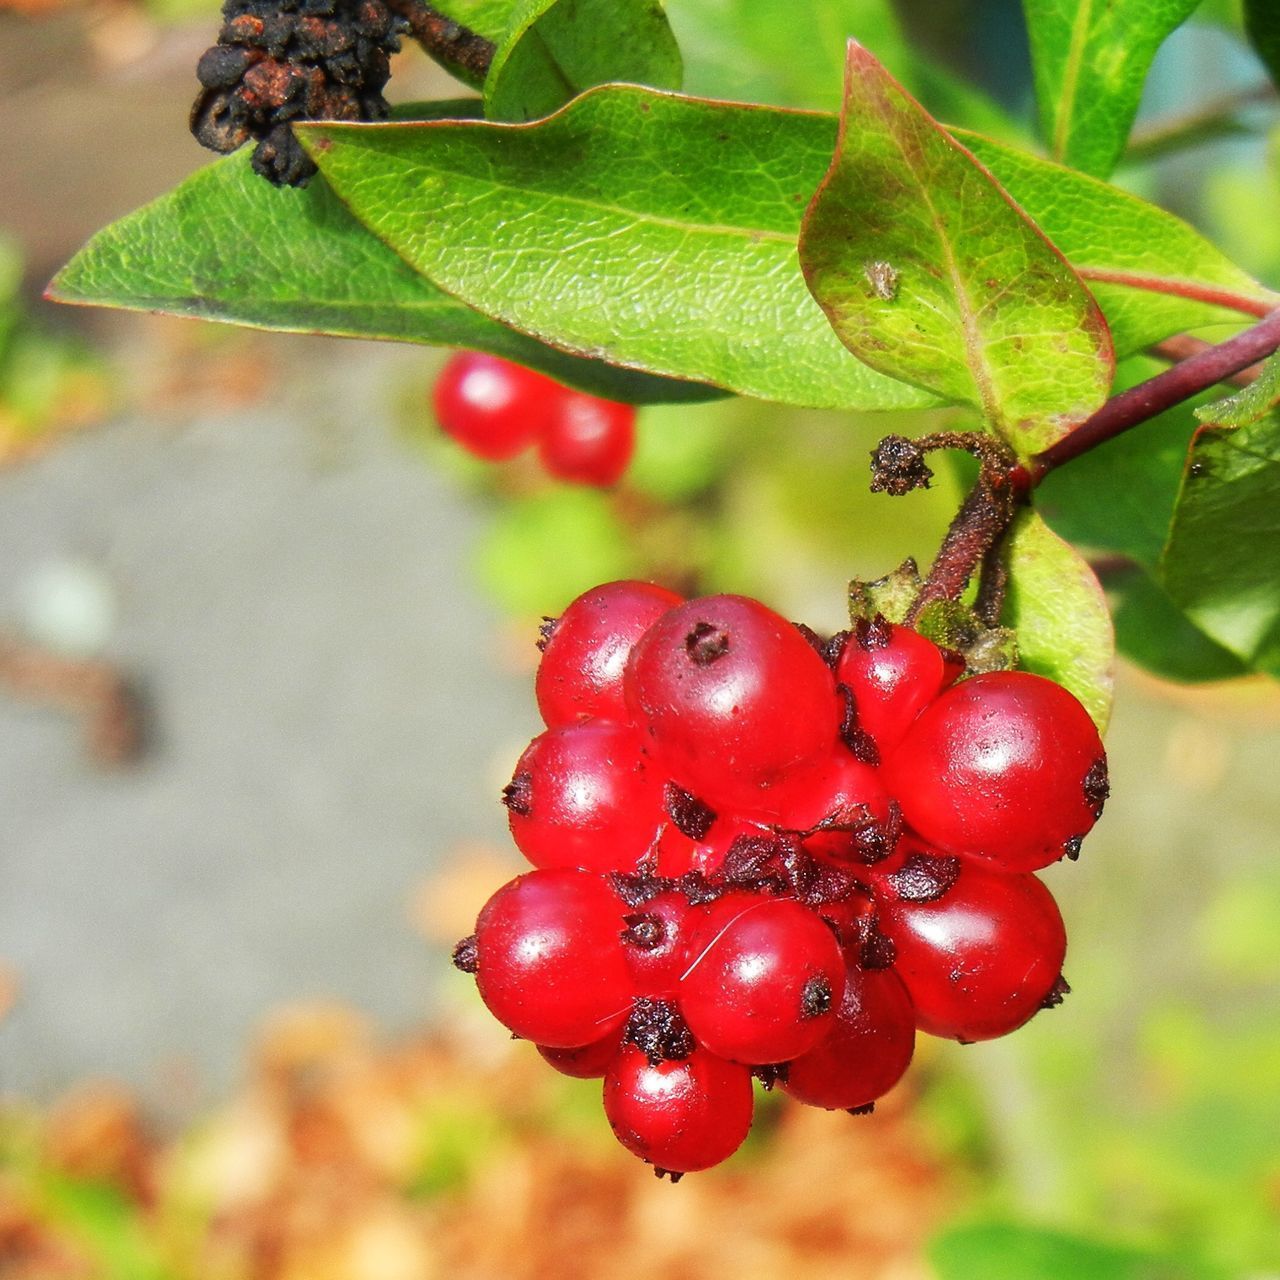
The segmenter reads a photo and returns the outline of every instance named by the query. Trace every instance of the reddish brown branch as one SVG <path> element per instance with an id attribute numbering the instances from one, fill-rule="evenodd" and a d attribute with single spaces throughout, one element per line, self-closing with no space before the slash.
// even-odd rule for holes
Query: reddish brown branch
<path id="1" fill-rule="evenodd" d="M 1212 346 L 1107 401 L 1098 411 L 1033 460 L 1028 470 L 1033 484 L 1048 472 L 1253 365 L 1280 348 L 1280 309 L 1271 312 L 1258 324 L 1222 344 Z"/>
<path id="2" fill-rule="evenodd" d="M 430 56 L 448 70 L 476 83 L 482 82 L 487 75 L 495 50 L 493 43 L 462 25 L 453 21 L 422 0 L 386 0 L 388 8 L 407 22 L 410 34 Z"/>
<path id="3" fill-rule="evenodd" d="M 1185 334 L 1171 337 L 1149 348 L 1151 354 L 1173 363 L 1179 363 L 1212 348 L 1212 344 L 1202 339 Z M 1222 379 L 1224 383 L 1242 388 L 1247 386 L 1257 379 L 1261 370 L 1261 362 Z"/>

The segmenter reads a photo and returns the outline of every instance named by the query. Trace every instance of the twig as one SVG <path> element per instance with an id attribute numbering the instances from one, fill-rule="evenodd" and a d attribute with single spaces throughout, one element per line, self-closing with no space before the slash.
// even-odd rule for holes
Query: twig
<path id="1" fill-rule="evenodd" d="M 495 44 L 442 14 L 423 0 L 387 0 L 388 8 L 406 21 L 411 35 L 431 57 L 446 69 L 477 85 L 485 79 L 495 52 Z"/>
<path id="2" fill-rule="evenodd" d="M 1280 349 L 1280 308 L 1256 325 L 1225 342 L 1210 347 L 1107 401 L 1099 410 L 1049 448 L 1035 456 L 1027 470 L 1032 485 L 1050 471 L 1247 368 Z"/>
<path id="3" fill-rule="evenodd" d="M 1152 354 L 1173 363 L 1179 363 L 1212 348 L 1212 344 L 1202 339 L 1185 334 L 1173 336 L 1148 348 Z M 1257 379 L 1261 370 L 1261 363 L 1257 363 L 1224 378 L 1223 382 L 1242 388 L 1247 386 Z"/>
<path id="4" fill-rule="evenodd" d="M 1276 89 L 1270 83 L 1264 83 L 1210 101 L 1188 112 L 1159 121 L 1135 131 L 1125 155 L 1126 162 L 1145 162 L 1171 152 L 1229 135 L 1254 132 L 1236 118 L 1237 113 L 1252 106 L 1277 101 Z"/>

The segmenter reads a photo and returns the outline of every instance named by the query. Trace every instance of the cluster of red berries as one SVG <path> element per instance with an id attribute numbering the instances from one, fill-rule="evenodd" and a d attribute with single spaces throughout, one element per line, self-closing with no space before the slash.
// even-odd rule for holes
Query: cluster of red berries
<path id="1" fill-rule="evenodd" d="M 449 360 L 435 385 L 433 398 L 436 417 L 442 429 L 472 454 L 490 461 L 509 460 L 536 443 L 541 464 L 550 475 L 568 482 L 603 487 L 615 485 L 626 470 L 635 449 L 635 407 L 576 391 L 528 368 L 483 353 L 461 352 Z"/>
<path id="2" fill-rule="evenodd" d="M 964 661 L 912 630 L 875 616 L 826 641 L 753 600 L 728 594 L 688 600 L 646 582 L 616 582 L 590 590 L 544 627 L 535 693 L 547 729 L 527 747 L 504 794 L 515 842 L 535 868 L 498 890 L 454 955 L 496 1018 L 566 1074 L 604 1078 L 604 1110 L 620 1142 L 662 1172 L 678 1175 L 722 1162 L 745 1140 L 753 1114 L 752 1076 L 812 1106 L 865 1112 L 908 1068 L 917 1029 L 968 1042 L 1004 1035 L 1063 997 L 1064 928 L 1052 895 L 1031 872 L 1078 850 L 1107 797 L 1105 754 L 1096 729 L 1080 702 L 1053 681 L 1021 672 L 964 675 Z"/>

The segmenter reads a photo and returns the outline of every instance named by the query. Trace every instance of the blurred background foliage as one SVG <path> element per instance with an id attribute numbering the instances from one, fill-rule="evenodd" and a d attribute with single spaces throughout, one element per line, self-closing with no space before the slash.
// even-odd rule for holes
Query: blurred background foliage
<path id="1" fill-rule="evenodd" d="M 748 1149 L 726 1169 L 659 1187 L 610 1142 L 589 1085 L 554 1077 L 479 1017 L 470 985 L 446 979 L 437 1025 L 390 1047 L 351 1009 L 309 1006 L 274 1015 L 248 1052 L 244 1083 L 220 1106 L 158 1126 L 126 1089 L 89 1084 L 55 1101 L 5 1096 L 0 1114 L 0 1277 L 126 1280 L 406 1280 L 434 1276 L 877 1276 L 1122 1278 L 1280 1275 L 1280 799 L 1275 788 L 1280 702 L 1274 683 L 1238 677 L 1238 662 L 1185 625 L 1143 574 L 1114 555 L 1106 511 L 1090 489 L 1131 450 L 1164 449 L 1178 468 L 1192 420 L 1172 416 L 1114 444 L 1095 475 L 1067 468 L 1044 493 L 1060 531 L 1095 551 L 1114 604 L 1120 648 L 1148 670 L 1124 667 L 1111 740 L 1116 796 L 1081 865 L 1048 873 L 1073 932 L 1067 971 L 1077 994 L 1006 1042 L 965 1048 L 925 1042 L 906 1085 L 871 1119 L 816 1116 L 772 1102 Z M 510 622 L 492 653 L 530 671 L 532 624 L 599 580 L 632 575 L 759 595 L 820 628 L 841 625 L 843 581 L 931 555 L 956 504 L 965 476 L 941 470 L 931 490 L 898 500 L 866 493 L 866 454 L 886 429 L 909 433 L 937 420 L 824 415 L 738 400 L 641 410 L 638 456 L 622 487 L 608 494 L 550 483 L 530 463 L 478 464 L 440 437 L 424 406 L 440 352 L 397 362 L 384 408 L 407 444 L 404 465 L 437 469 L 486 516 L 469 571 Z M 1030 71 L 1018 4 L 996 0 L 669 0 L 691 91 L 828 110 L 837 104 L 842 36 L 855 33 L 947 120 L 1025 142 L 1034 135 Z M 1235 0 L 1208 0 L 1158 55 L 1122 184 L 1177 211 L 1273 288 L 1280 285 L 1280 135 L 1274 94 L 1243 38 Z M 136 354 L 99 350 L 34 299 L 57 247 L 34 245 L 36 274 L 22 275 L 22 245 L 0 240 L 0 462 L 15 465 L 125 401 L 146 406 Z M 210 0 L 69 4 L 6 0 L 0 44 L 38 48 L 40 23 L 86 32 L 89 52 L 145 81 L 157 50 L 200 50 L 215 22 Z M 462 850 L 424 891 L 423 932 L 436 951 L 463 932 L 511 855 Z M 252 337 L 191 339 L 228 394 L 256 395 Z M 405 100 L 442 87 L 414 53 L 392 94 Z M 334 345 L 331 359 L 360 361 L 364 347 Z M 129 162 L 120 151 L 100 157 L 104 171 Z"/>

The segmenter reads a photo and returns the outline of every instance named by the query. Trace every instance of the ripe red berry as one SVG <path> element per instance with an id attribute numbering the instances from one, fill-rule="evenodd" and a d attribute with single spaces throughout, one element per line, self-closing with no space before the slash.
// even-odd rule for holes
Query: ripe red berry
<path id="1" fill-rule="evenodd" d="M 630 652 L 647 630 L 669 609 L 681 602 L 681 597 L 655 584 L 633 581 L 618 581 L 595 587 L 574 600 L 557 620 L 548 624 L 535 684 L 538 707 L 549 728 L 591 717 L 623 722 L 628 718 L 623 689 L 623 676 Z"/>
<path id="2" fill-rule="evenodd" d="M 708 1168 L 728 1158 L 742 1144 L 750 1128 L 753 1109 L 751 1077 L 746 1067 L 723 1060 L 704 1049 L 696 1049 L 685 1059 L 652 1064 L 639 1048 L 627 1047 L 614 1061 L 604 1080 L 604 1104 L 606 1115 L 618 1139 L 628 1150 L 662 1170 L 681 1173 Z"/>
<path id="3" fill-rule="evenodd" d="M 680 985 L 679 1006 L 696 1040 L 718 1056 L 753 1065 L 783 1062 L 810 1050 L 831 1030 L 846 980 L 844 961 L 834 934 L 816 914 L 798 901 L 731 892 L 705 908 L 688 941 L 689 967 Z"/>
<path id="4" fill-rule="evenodd" d="M 674 997 L 682 974 L 687 966 L 687 928 L 692 911 L 685 897 L 675 891 L 664 891 L 626 912 L 623 918 L 622 938 L 635 994 L 640 997 L 663 999 Z"/>
<path id="5" fill-rule="evenodd" d="M 589 1045 L 623 1022 L 631 1007 L 631 980 L 620 935 L 624 908 L 603 878 L 574 870 L 537 870 L 512 880 L 492 896 L 481 912 L 476 927 L 477 984 L 481 997 L 495 1017 L 516 1034 L 548 1048 L 574 1048 Z"/>
<path id="6" fill-rule="evenodd" d="M 756 601 L 731 594 L 690 600 L 665 614 L 633 649 L 626 676 L 627 704 L 644 719 L 664 759 L 670 761 L 675 780 L 713 808 L 724 802 L 750 805 L 760 789 L 777 783 L 785 774 L 835 748 L 839 720 L 831 672 L 794 625 Z"/>
<path id="7" fill-rule="evenodd" d="M 512 458 L 545 432 L 551 407 L 567 392 L 560 384 L 520 365 L 477 352 L 459 352 L 448 361 L 434 387 L 433 400 L 436 417 L 443 431 L 476 456 L 494 461 Z"/>
<path id="8" fill-rule="evenodd" d="M 773 824 L 788 831 L 809 833 L 803 841 L 806 851 L 843 861 L 875 862 L 893 852 L 900 824 L 895 815 L 893 804 L 881 781 L 878 770 L 859 762 L 841 744 L 829 757 L 804 770 L 800 770 L 762 797 L 762 809 L 770 811 Z"/>
<path id="9" fill-rule="evenodd" d="M 932 1034 L 968 1042 L 995 1038 L 1022 1026 L 1041 1007 L 1061 973 L 1067 938 L 1060 913 L 1050 891 L 1032 875 L 1010 875 L 962 861 L 954 881 L 941 896 L 930 901 L 891 900 L 883 901 L 879 924 L 897 948 L 894 968 L 907 988 L 916 1012 L 917 1027 Z"/>
<path id="10" fill-rule="evenodd" d="M 631 728 L 598 720 L 551 729 L 534 739 L 517 762 L 512 781 L 503 792 L 513 839 L 531 863 L 540 867 L 577 867 L 593 871 L 632 870 L 653 844 L 665 815 L 662 806 L 662 785 L 653 762 L 645 755 L 637 732 Z"/>
<path id="11" fill-rule="evenodd" d="M 907 627 L 891 624 L 878 617 L 872 620 L 859 620 L 849 634 L 835 667 L 835 678 L 853 693 L 857 727 L 870 734 L 882 755 L 897 745 L 915 718 L 963 668 L 948 660 L 934 643 Z"/>
<path id="12" fill-rule="evenodd" d="M 1035 870 L 1077 849 L 1099 815 L 1107 792 L 1105 755 L 1097 730 L 1084 708 L 1071 693 L 1050 680 L 1023 672 L 999 672 L 973 677 L 946 691 L 919 715 L 885 765 L 885 781 L 901 805 L 908 825 L 927 841 L 948 852 L 986 857 L 1005 871 Z"/>
<path id="13" fill-rule="evenodd" d="M 620 1035 L 616 1030 L 599 1040 L 578 1048 L 559 1049 L 541 1045 L 537 1046 L 539 1053 L 556 1071 L 571 1077 L 585 1079 L 603 1077 L 621 1049 Z"/>
<path id="14" fill-rule="evenodd" d="M 540 459 L 548 473 L 564 481 L 602 487 L 615 485 L 626 470 L 634 451 L 636 410 L 633 406 L 606 400 L 580 392 L 563 391 L 555 405 L 539 444 Z"/>
<path id="15" fill-rule="evenodd" d="M 867 970 L 853 965 L 848 970 L 844 994 L 832 1031 L 812 1050 L 789 1063 L 784 1088 L 789 1095 L 806 1104 L 831 1109 L 853 1109 L 865 1106 L 886 1093 L 904 1074 L 912 1058 L 915 1038 L 915 1014 L 905 987 L 892 970 Z"/>

